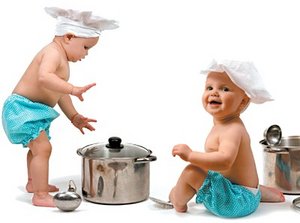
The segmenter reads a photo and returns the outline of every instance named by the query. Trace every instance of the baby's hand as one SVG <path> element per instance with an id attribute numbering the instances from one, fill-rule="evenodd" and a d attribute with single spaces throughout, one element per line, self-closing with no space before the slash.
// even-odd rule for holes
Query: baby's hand
<path id="1" fill-rule="evenodd" d="M 82 87 L 79 87 L 73 86 L 71 93 L 71 95 L 78 97 L 80 101 L 83 101 L 84 100 L 82 94 L 84 93 L 91 88 L 96 85 L 96 83 L 92 83 Z"/>
<path id="2" fill-rule="evenodd" d="M 185 144 L 178 144 L 173 147 L 172 154 L 174 156 L 178 155 L 180 158 L 186 161 L 188 161 L 189 154 L 193 151 Z"/>
<path id="3" fill-rule="evenodd" d="M 97 122 L 97 120 L 88 118 L 83 116 L 79 114 L 75 114 L 72 118 L 71 123 L 72 121 L 72 124 L 80 130 L 83 135 L 84 133 L 83 128 L 86 128 L 90 130 L 90 131 L 94 131 L 96 129 L 88 122 Z"/>

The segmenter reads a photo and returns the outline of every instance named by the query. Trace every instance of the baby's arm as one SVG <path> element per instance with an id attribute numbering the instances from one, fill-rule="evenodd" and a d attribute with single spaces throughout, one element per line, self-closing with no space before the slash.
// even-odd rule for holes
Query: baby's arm
<path id="1" fill-rule="evenodd" d="M 64 113 L 72 123 L 72 124 L 80 130 L 83 135 L 84 133 L 83 128 L 86 128 L 90 130 L 90 131 L 94 131 L 96 129 L 88 122 L 98 122 L 94 119 L 91 119 L 83 116 L 78 113 L 75 108 L 69 95 L 65 95 L 59 100 L 58 104 Z"/>
<path id="2" fill-rule="evenodd" d="M 82 101 L 84 100 L 82 94 L 84 93 L 91 88 L 96 85 L 96 83 L 92 83 L 82 87 L 78 87 L 74 86 L 73 87 L 70 94 L 77 97 Z"/>
<path id="3" fill-rule="evenodd" d="M 78 114 L 78 113 L 75 108 L 71 99 L 71 97 L 67 94 L 63 96 L 62 96 L 58 102 L 58 104 L 61 109 L 71 122 L 72 117 L 76 114 Z"/>
<path id="4" fill-rule="evenodd" d="M 98 122 L 94 119 L 92 119 L 82 116 L 84 115 L 76 114 L 71 118 L 71 120 L 72 124 L 80 130 L 83 135 L 84 133 L 83 128 L 90 129 L 88 130 L 93 131 L 96 129 L 89 123 L 92 122 Z"/>
<path id="5" fill-rule="evenodd" d="M 77 97 L 82 101 L 84 100 L 82 94 L 84 93 L 92 87 L 96 85 L 95 83 L 89 84 L 81 87 L 72 85 L 72 84 L 67 82 L 69 73 L 69 69 L 67 65 L 62 65 L 62 56 L 56 49 L 49 48 L 46 53 L 43 54 L 40 64 L 38 73 L 39 83 L 44 87 L 52 91 L 57 92 L 63 94 L 69 94 L 73 95 Z"/>
<path id="6" fill-rule="evenodd" d="M 239 148 L 241 141 L 242 135 L 241 131 L 236 131 L 236 129 L 229 129 L 219 136 L 218 148 L 216 148 L 210 152 L 200 152 L 191 150 L 188 146 L 184 144 L 175 145 L 172 151 L 172 155 L 174 156 L 178 155 L 182 159 L 204 169 L 209 169 L 218 171 L 225 170 L 230 168 L 234 162 L 238 153 Z"/>
<path id="7" fill-rule="evenodd" d="M 71 94 L 71 93 L 73 89 L 73 85 L 67 82 L 68 77 L 69 73 L 67 64 L 62 65 L 62 56 L 60 52 L 55 49 L 49 47 L 46 52 L 42 55 L 39 67 L 38 74 L 39 83 L 45 88 L 46 88 L 52 91 L 64 94 Z"/>

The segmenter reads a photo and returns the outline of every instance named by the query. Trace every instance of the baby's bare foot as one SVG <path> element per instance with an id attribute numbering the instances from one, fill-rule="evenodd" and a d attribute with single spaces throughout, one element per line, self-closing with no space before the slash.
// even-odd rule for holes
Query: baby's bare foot
<path id="1" fill-rule="evenodd" d="M 261 197 L 261 202 L 284 202 L 285 200 L 285 198 L 282 192 L 279 190 L 275 188 L 269 187 L 262 185 L 260 185 Z"/>
<path id="2" fill-rule="evenodd" d="M 32 183 L 29 181 L 26 186 L 26 190 L 28 193 L 32 193 L 34 192 L 33 189 Z M 55 192 L 59 191 L 59 187 L 58 189 L 55 185 L 50 185 L 49 183 L 48 188 L 48 192 Z"/>
<path id="3" fill-rule="evenodd" d="M 182 213 L 187 212 L 187 208 L 188 210 L 187 204 L 183 205 L 179 205 L 177 201 L 176 203 L 176 199 L 174 199 L 174 191 L 175 189 L 173 188 L 170 193 L 169 195 L 169 199 L 171 203 L 172 203 L 174 207 L 177 212 L 181 212 Z"/>
<path id="4" fill-rule="evenodd" d="M 40 195 L 34 194 L 32 200 L 32 204 L 36 206 L 47 207 L 56 207 L 55 202 L 54 204 L 53 196 L 52 196 L 48 194 L 44 194 Z"/>

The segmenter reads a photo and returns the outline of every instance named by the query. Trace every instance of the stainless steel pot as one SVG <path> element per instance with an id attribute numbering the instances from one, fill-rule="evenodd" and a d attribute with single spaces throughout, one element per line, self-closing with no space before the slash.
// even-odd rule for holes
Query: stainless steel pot
<path id="1" fill-rule="evenodd" d="M 277 188 L 286 194 L 300 194 L 300 136 L 289 136 L 287 137 L 282 137 L 280 143 L 276 145 L 269 145 L 265 139 L 260 141 L 260 143 L 264 149 L 264 185 L 271 186 Z"/>
<path id="2" fill-rule="evenodd" d="M 83 157 L 82 164 L 82 194 L 85 199 L 94 203 L 109 204 L 126 204 L 139 202 L 148 199 L 149 195 L 150 175 L 150 168 L 149 163 L 156 160 L 156 157 L 151 155 L 152 151 L 136 144 L 122 144 L 120 137 L 110 137 L 107 143 L 97 143 L 86 146 L 77 150 L 77 154 Z"/>

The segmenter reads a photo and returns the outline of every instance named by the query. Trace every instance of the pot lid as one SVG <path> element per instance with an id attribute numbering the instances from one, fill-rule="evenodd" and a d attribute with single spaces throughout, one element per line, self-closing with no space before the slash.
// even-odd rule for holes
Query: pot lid
<path id="1" fill-rule="evenodd" d="M 149 150 L 139 145 L 127 143 L 122 144 L 122 142 L 121 138 L 117 137 L 111 137 L 108 139 L 108 143 L 95 143 L 79 149 L 77 151 L 78 154 L 84 157 L 100 159 L 107 158 L 138 158 L 145 157 L 149 156 L 152 152 Z"/>

